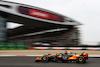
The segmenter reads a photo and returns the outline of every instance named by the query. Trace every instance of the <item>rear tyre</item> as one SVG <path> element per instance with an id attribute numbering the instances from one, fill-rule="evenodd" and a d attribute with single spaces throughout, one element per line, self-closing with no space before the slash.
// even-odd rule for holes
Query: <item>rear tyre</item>
<path id="1" fill-rule="evenodd" d="M 49 59 L 47 55 L 44 55 L 41 59 L 42 62 L 48 62 Z"/>
<path id="2" fill-rule="evenodd" d="M 86 59 L 82 56 L 78 57 L 78 59 L 76 61 L 76 63 L 85 63 L 86 61 Z"/>

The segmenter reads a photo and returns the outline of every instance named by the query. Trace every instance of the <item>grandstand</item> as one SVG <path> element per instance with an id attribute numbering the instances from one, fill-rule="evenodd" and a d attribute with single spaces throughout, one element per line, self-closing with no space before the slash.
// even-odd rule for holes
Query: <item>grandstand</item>
<path id="1" fill-rule="evenodd" d="M 73 45 L 75 46 L 79 44 L 79 31 L 77 26 L 81 24 L 80 23 L 70 18 L 49 10 L 44 9 L 36 7 L 23 4 L 16 3 L 4 1 L 0 1 L 0 9 L 3 9 L 1 10 L 0 11 L 0 15 L 8 20 L 6 21 L 8 22 L 12 22 L 22 24 L 24 25 L 13 29 L 8 29 L 8 34 L 8 38 L 7 42 L 22 43 L 24 43 L 28 45 L 29 46 L 42 46 L 40 45 L 45 46 L 73 46 Z"/>

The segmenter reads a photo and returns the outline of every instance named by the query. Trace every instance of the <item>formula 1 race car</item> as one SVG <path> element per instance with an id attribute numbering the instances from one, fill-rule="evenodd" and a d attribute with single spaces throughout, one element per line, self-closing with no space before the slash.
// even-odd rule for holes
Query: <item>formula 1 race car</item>
<path id="1" fill-rule="evenodd" d="M 41 56 L 43 57 L 38 57 L 36 58 L 36 62 L 42 61 L 43 62 L 55 61 L 58 62 L 72 62 L 81 63 L 85 63 L 88 58 L 88 54 L 84 52 L 81 54 L 74 53 L 70 52 L 66 52 L 65 50 L 65 53 L 58 53 L 55 55 L 50 54 L 46 55 Z"/>

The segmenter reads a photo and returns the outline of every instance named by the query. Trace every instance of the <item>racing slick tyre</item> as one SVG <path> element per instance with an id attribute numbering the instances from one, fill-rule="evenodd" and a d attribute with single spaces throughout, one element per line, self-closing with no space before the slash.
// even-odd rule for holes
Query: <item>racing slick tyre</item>
<path id="1" fill-rule="evenodd" d="M 44 55 L 41 59 L 42 62 L 48 62 L 49 59 L 47 55 Z"/>
<path id="2" fill-rule="evenodd" d="M 86 60 L 83 56 L 79 56 L 76 61 L 76 63 L 85 63 L 86 61 Z"/>

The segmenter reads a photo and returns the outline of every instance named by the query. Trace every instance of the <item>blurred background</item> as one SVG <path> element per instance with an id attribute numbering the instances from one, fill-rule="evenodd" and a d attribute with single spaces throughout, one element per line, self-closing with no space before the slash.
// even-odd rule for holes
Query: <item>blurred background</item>
<path id="1" fill-rule="evenodd" d="M 21 19 L 17 19 L 16 17 L 16 21 L 9 20 L 9 21 L 7 20 L 7 42 L 14 44 L 18 43 L 25 44 L 28 46 L 100 46 L 100 39 L 99 34 L 100 34 L 99 30 L 100 20 L 99 18 L 100 14 L 100 1 L 98 0 L 65 0 L 41 0 L 33 0 L 35 1 L 29 0 L 2 0 L 5 1 L 9 1 L 19 3 L 25 4 L 41 8 L 45 9 L 58 13 L 58 14 L 58 16 L 62 16 L 60 15 L 66 16 L 66 23 L 67 24 L 67 22 L 71 22 L 69 25 L 60 24 L 53 23 L 45 23 L 44 21 L 36 20 L 35 19 L 32 23 L 32 20 L 27 21 L 26 19 L 23 21 L 22 22 L 22 17 Z M 23 14 L 24 11 L 25 10 L 21 8 L 19 10 L 24 10 L 19 12 Z M 71 23 L 78 23 L 77 25 L 71 25 Z M 61 22 L 63 19 L 63 17 L 61 17 L 60 20 Z M 57 19 L 53 19 L 53 21 L 57 21 Z M 57 14 L 53 13 L 53 14 L 57 15 Z M 26 22 L 24 23 L 23 23 L 24 21 Z M 6 44 L 8 43 L 3 43 Z M 40 18 L 39 16 L 38 18 Z M 55 18 L 54 16 L 53 18 Z M 43 17 L 42 19 L 44 19 Z"/>

